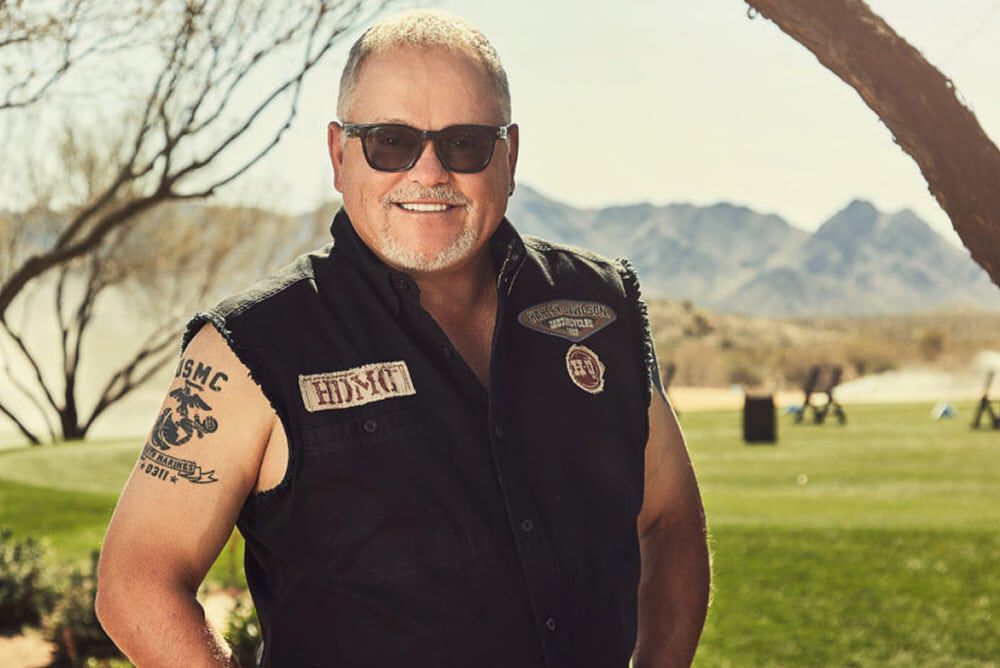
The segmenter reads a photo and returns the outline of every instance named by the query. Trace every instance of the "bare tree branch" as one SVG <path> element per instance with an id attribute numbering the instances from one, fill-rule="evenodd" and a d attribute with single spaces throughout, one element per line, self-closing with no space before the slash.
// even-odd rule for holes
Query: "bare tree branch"
<path id="1" fill-rule="evenodd" d="M 0 275 L 0 316 L 28 283 L 55 267 L 98 249 L 113 230 L 130 225 L 142 215 L 170 201 L 204 198 L 233 182 L 268 155 L 281 140 L 297 115 L 299 95 L 305 77 L 327 54 L 340 37 L 363 18 L 387 5 L 391 0 L 294 0 L 280 5 L 262 0 L 164 0 L 146 5 L 147 21 L 156 28 L 156 35 L 165 35 L 162 65 L 149 84 L 124 152 L 113 174 L 84 202 L 80 202 L 52 244 L 33 250 Z M 257 81 L 275 70 L 266 66 L 302 48 L 301 61 L 279 82 L 266 88 Z M 288 104 L 283 120 L 266 139 L 249 139 L 251 128 L 257 127 L 282 100 Z M 227 172 L 218 174 L 218 164 L 232 156 L 236 158 Z M 235 120 L 228 131 L 219 126 L 226 120 Z M 76 0 L 81 3 L 99 4 L 104 0 Z M 249 141 L 259 142 L 256 147 L 244 145 Z"/>
<path id="2" fill-rule="evenodd" d="M 8 63 L 7 69 L 13 77 L 11 83 L 0 77 L 0 112 L 24 109 L 41 101 L 70 70 L 79 66 L 103 48 L 108 48 L 116 42 L 121 33 L 92 30 L 100 22 L 94 0 L 67 0 L 50 11 L 52 5 L 37 3 L 0 3 L 0 53 Z"/>
<path id="3" fill-rule="evenodd" d="M 41 443 L 40 439 L 32 432 L 0 401 L 0 413 L 2 413 L 15 424 L 17 428 L 28 440 L 31 445 L 40 445 Z"/>
<path id="4" fill-rule="evenodd" d="M 0 350 L 0 360 L 3 360 L 5 374 L 9 380 L 9 384 L 19 391 L 32 405 L 38 412 L 45 424 L 51 441 L 56 439 L 54 427 L 49 417 L 49 413 L 36 395 L 29 390 L 18 378 L 12 371 L 5 351 Z M 5 414 L 13 417 L 13 414 L 9 411 L 5 411 Z"/>
<path id="5" fill-rule="evenodd" d="M 4 317 L 0 315 L 0 324 L 9 337 L 14 341 L 25 360 L 28 362 L 34 372 L 35 378 L 39 386 L 43 391 L 46 399 L 53 408 L 58 410 L 59 406 L 48 386 L 44 378 L 43 373 L 38 362 L 28 348 L 23 338 L 11 329 Z"/>
<path id="6" fill-rule="evenodd" d="M 779 0 L 746 0 L 749 5 L 777 24 L 780 29 L 811 51 L 822 64 L 854 89 L 892 132 L 893 140 L 917 163 L 934 197 L 949 216 L 953 226 L 974 260 L 988 272 L 994 283 L 1000 286 L 1000 154 L 973 114 L 959 99 L 953 83 L 930 63 L 861 0 L 802 0 L 796 3 Z"/>
<path id="7" fill-rule="evenodd" d="M 162 327 L 147 338 L 133 358 L 113 374 L 101 392 L 89 418 L 84 423 L 82 430 L 85 434 L 97 418 L 109 408 L 129 394 L 130 392 L 144 383 L 168 363 L 174 359 L 176 339 L 181 323 L 175 320 L 167 327 Z M 140 375 L 134 376 L 139 366 L 148 359 L 152 360 Z M 157 341 L 156 334 L 160 335 Z"/>

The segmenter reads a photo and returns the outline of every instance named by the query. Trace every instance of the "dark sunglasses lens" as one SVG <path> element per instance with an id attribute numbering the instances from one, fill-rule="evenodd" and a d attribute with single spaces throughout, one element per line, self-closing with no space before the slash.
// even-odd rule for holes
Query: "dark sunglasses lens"
<path id="1" fill-rule="evenodd" d="M 399 170 L 407 168 L 419 154 L 421 147 L 421 135 L 414 129 L 396 125 L 383 125 L 369 129 L 365 138 L 365 148 L 367 157 L 374 168 L 382 170 Z"/>
<path id="2" fill-rule="evenodd" d="M 492 156 L 496 134 L 494 129 L 472 126 L 453 126 L 442 131 L 438 136 L 438 150 L 443 166 L 451 171 L 460 172 L 475 172 L 480 171 L 488 165 Z"/>

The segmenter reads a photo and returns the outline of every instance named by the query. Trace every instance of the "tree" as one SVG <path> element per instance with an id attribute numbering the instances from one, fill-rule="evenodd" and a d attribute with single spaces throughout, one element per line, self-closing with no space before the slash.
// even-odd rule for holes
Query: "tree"
<path id="1" fill-rule="evenodd" d="M 1000 283 L 1000 152 L 983 130 L 972 112 L 959 100 L 953 83 L 932 65 L 861 0 L 745 0 L 752 9 L 775 22 L 780 29 L 811 51 L 821 63 L 854 89 L 892 133 L 894 142 L 916 161 L 934 197 L 949 216 L 954 227 L 973 259 L 987 271 L 996 285 Z"/>
<path id="2" fill-rule="evenodd" d="M 320 213 L 304 224 L 302 219 L 278 216 L 258 209 L 197 206 L 183 207 L 174 203 L 144 214 L 138 222 L 113 231 L 99 250 L 58 266 L 54 286 L 35 285 L 36 291 L 21 293 L 25 314 L 38 309 L 41 300 L 50 300 L 58 332 L 57 361 L 50 347 L 34 344 L 24 317 L 18 326 L 8 316 L 0 316 L 0 331 L 11 341 L 0 353 L 9 387 L 23 395 L 43 418 L 50 440 L 83 439 L 98 418 L 176 358 L 176 347 L 181 327 L 194 310 L 266 274 L 296 255 L 315 246 L 329 220 Z M 84 341 L 102 300 L 114 293 L 124 301 L 133 317 L 121 323 L 135 337 L 135 348 L 120 353 L 86 412 L 79 396 L 80 365 L 87 352 Z M 42 444 L 41 434 L 0 395 L 0 410 L 31 444 Z M 23 360 L 24 373 L 12 368 L 10 348 Z M 268 243 L 259 243 L 265 229 Z"/>
<path id="3" fill-rule="evenodd" d="M 13 299 L 36 278 L 77 258 L 96 252 L 115 230 L 133 225 L 143 214 L 168 202 L 206 198 L 236 180 L 274 148 L 295 119 L 301 83 L 344 33 L 387 4 L 387 0 L 153 0 L 53 0 L 51 12 L 28 15 L 27 2 L 0 1 L 0 54 L 21 51 L 13 82 L 0 76 L 0 94 L 9 102 L 7 110 L 30 105 L 35 114 L 40 100 L 53 105 L 55 86 L 68 84 L 82 57 L 88 59 L 85 75 L 103 72 L 112 94 L 89 109 L 109 109 L 120 117 L 103 121 L 126 130 L 116 164 L 107 177 L 93 182 L 82 197 L 60 194 L 60 215 L 47 230 L 18 233 L 20 222 L 8 221 L 4 239 L 5 259 L 0 266 L 0 316 L 5 314 Z M 42 48 L 49 39 L 66 55 L 54 68 L 34 67 L 27 49 Z M 32 74 L 34 83 L 22 85 L 16 76 L 17 67 Z M 70 123 L 86 122 L 74 107 Z"/>
<path id="4" fill-rule="evenodd" d="M 8 379 L 0 388 L 18 392 L 41 417 L 50 441 L 84 438 L 97 419 L 174 359 L 180 328 L 195 309 L 241 288 L 300 253 L 316 246 L 328 222 L 326 209 L 309 218 L 291 218 L 248 207 L 221 207 L 182 202 L 170 202 L 139 214 L 129 225 L 115 228 L 95 250 L 58 266 L 52 280 L 36 279 L 12 304 L 21 307 L 20 323 L 15 322 L 12 309 L 0 317 L 0 373 Z M 65 217 L 49 207 L 61 195 L 87 200 L 118 166 L 124 145 L 106 131 L 86 131 L 68 125 L 56 146 L 57 166 L 48 173 L 29 163 L 34 178 L 33 205 L 25 211 L 0 216 L 0 230 L 12 231 L 7 243 L 25 246 L 46 244 L 59 230 Z M 98 314 L 99 303 L 116 295 L 123 303 L 128 317 L 118 326 L 133 335 L 134 348 L 116 351 L 105 376 L 89 384 L 102 384 L 94 397 L 84 400 L 80 394 L 81 362 L 94 351 L 82 344 Z M 31 444 L 41 444 L 40 433 L 14 405 L 8 392 L 0 392 L 0 413 L 8 418 Z M 50 305 L 56 341 L 47 341 L 37 327 L 39 311 L 47 301 Z M 22 362 L 20 369 L 13 367 L 14 358 Z M 0 264 L 7 257 L 0 247 Z M 34 332 L 28 322 L 34 315 Z"/>

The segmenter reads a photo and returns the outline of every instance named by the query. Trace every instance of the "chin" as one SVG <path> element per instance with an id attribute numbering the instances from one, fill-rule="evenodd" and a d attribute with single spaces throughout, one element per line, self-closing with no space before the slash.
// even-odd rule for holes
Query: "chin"
<path id="1" fill-rule="evenodd" d="M 460 235 L 447 245 L 436 250 L 418 250 L 399 243 L 394 239 L 384 239 L 381 249 L 383 255 L 393 264 L 403 270 L 417 272 L 431 272 L 443 270 L 456 266 L 471 256 L 479 236 L 472 228 L 465 228 Z"/>

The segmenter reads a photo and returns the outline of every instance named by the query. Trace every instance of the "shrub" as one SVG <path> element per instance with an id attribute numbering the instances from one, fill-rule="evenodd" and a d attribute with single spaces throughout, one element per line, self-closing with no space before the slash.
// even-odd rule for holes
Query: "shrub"
<path id="1" fill-rule="evenodd" d="M 106 634 L 98 621 L 94 607 L 97 588 L 97 573 L 98 551 L 93 551 L 91 557 L 91 565 L 88 571 L 72 570 L 60 591 L 60 597 L 43 623 L 44 636 L 55 644 L 54 662 L 59 665 L 84 666 L 92 659 L 123 658 L 113 641 Z"/>
<path id="2" fill-rule="evenodd" d="M 684 327 L 683 334 L 685 337 L 696 338 L 702 338 L 714 332 L 714 327 L 705 316 L 699 313 L 695 313 L 690 323 Z"/>
<path id="3" fill-rule="evenodd" d="M 885 358 L 877 358 L 871 363 L 870 371 L 875 374 L 898 370 L 898 364 L 893 360 Z"/>
<path id="4" fill-rule="evenodd" d="M 729 368 L 728 379 L 730 383 L 741 385 L 745 387 L 756 387 L 762 385 L 764 381 L 764 377 L 760 370 L 746 360 L 733 360 Z"/>
<path id="5" fill-rule="evenodd" d="M 229 616 L 223 635 L 232 648 L 235 656 L 241 666 L 245 668 L 257 665 L 257 653 L 261 643 L 260 627 L 253 604 L 245 594 L 237 598 L 233 609 Z"/>
<path id="6" fill-rule="evenodd" d="M 930 330 L 922 333 L 918 340 L 918 350 L 923 360 L 930 362 L 937 360 L 942 354 L 946 348 L 947 335 L 943 332 L 939 330 Z"/>
<path id="7" fill-rule="evenodd" d="M 19 627 L 24 624 L 37 624 L 47 608 L 55 600 L 50 584 L 51 578 L 49 574 L 48 551 L 44 544 L 30 536 L 16 541 L 11 530 L 5 528 L 0 531 L 0 627 L 11 629 Z"/>

